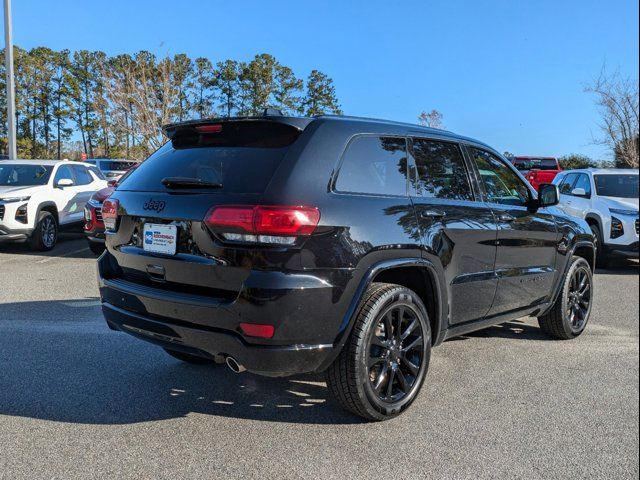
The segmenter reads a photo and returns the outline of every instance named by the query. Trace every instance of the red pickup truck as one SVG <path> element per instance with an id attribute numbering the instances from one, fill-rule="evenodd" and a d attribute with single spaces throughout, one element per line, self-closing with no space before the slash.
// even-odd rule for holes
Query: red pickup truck
<path id="1" fill-rule="evenodd" d="M 520 156 L 510 158 L 513 164 L 525 177 L 536 190 L 538 190 L 539 185 L 543 183 L 551 183 L 557 174 L 562 170 L 556 157 L 542 157 Z"/>

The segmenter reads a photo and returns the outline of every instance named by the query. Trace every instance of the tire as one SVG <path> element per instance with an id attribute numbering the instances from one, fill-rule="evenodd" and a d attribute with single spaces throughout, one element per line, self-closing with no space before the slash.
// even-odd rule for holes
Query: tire
<path id="1" fill-rule="evenodd" d="M 98 256 L 102 254 L 103 253 L 105 249 L 105 245 L 102 243 L 94 242 L 92 241 L 88 241 L 91 252 Z"/>
<path id="2" fill-rule="evenodd" d="M 41 251 L 49 251 L 53 249 L 57 243 L 58 233 L 58 225 L 55 216 L 46 210 L 39 212 L 35 230 L 29 240 L 29 246 L 32 250 Z"/>
<path id="3" fill-rule="evenodd" d="M 199 365 L 209 365 L 215 363 L 214 360 L 190 354 L 179 351 L 163 348 L 169 355 L 177 359 L 190 364 Z"/>
<path id="4" fill-rule="evenodd" d="M 548 335 L 554 338 L 564 340 L 572 339 L 580 335 L 586 327 L 591 313 L 593 300 L 593 276 L 590 265 L 583 257 L 573 257 L 572 262 L 563 284 L 561 292 L 551 310 L 545 315 L 538 318 L 540 328 Z M 582 278 L 587 283 L 582 287 Z"/>
<path id="5" fill-rule="evenodd" d="M 599 226 L 595 224 L 591 224 L 590 227 L 591 231 L 594 236 L 596 249 L 596 266 L 603 268 L 607 268 L 609 265 L 609 259 L 605 252 L 604 245 L 603 236 L 601 230 Z"/>
<path id="6" fill-rule="evenodd" d="M 431 329 L 426 308 L 416 293 L 404 287 L 392 284 L 374 283 L 366 291 L 352 331 L 340 354 L 326 372 L 326 378 L 329 389 L 342 406 L 353 413 L 368 420 L 377 421 L 385 420 L 398 416 L 412 404 L 422 387 L 428 368 L 431 350 Z"/>

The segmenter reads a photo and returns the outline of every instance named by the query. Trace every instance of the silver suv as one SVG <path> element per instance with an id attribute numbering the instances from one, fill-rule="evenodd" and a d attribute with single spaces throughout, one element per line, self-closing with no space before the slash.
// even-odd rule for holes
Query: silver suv
<path id="1" fill-rule="evenodd" d="M 117 159 L 89 159 L 84 162 L 96 166 L 110 182 L 112 180 L 117 180 L 133 166 L 139 162 L 129 160 Z"/>

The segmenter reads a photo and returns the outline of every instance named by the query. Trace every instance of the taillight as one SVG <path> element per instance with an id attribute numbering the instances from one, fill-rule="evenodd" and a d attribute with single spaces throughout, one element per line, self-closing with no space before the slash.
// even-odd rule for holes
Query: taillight
<path id="1" fill-rule="evenodd" d="M 102 216 L 104 225 L 106 230 L 116 230 L 117 218 L 118 218 L 119 202 L 117 199 L 107 199 L 103 202 L 102 209 Z"/>
<path id="2" fill-rule="evenodd" d="M 263 324 L 240 323 L 240 328 L 243 334 L 247 336 L 253 337 L 266 338 L 272 338 L 276 329 L 273 325 Z"/>
<path id="3" fill-rule="evenodd" d="M 220 206 L 211 208 L 205 219 L 206 226 L 227 240 L 244 242 L 282 244 L 289 245 L 294 243 L 297 237 L 311 235 L 319 223 L 320 217 L 320 212 L 316 207 L 293 206 Z"/>

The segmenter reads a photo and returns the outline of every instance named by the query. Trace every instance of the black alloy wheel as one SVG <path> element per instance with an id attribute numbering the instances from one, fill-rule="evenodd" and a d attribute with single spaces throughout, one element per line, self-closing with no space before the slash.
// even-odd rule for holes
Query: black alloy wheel
<path id="1" fill-rule="evenodd" d="M 395 305 L 390 308 L 379 317 L 375 329 L 371 330 L 371 336 L 369 340 L 369 357 L 368 362 L 370 386 L 373 392 L 381 400 L 388 403 L 395 403 L 410 393 L 416 382 L 423 360 L 422 348 L 424 344 L 424 334 L 416 313 L 409 306 L 401 305 Z"/>
<path id="2" fill-rule="evenodd" d="M 326 372 L 327 385 L 342 406 L 365 419 L 379 421 L 396 417 L 408 408 L 418 396 L 428 370 L 431 348 L 431 327 L 427 310 L 420 297 L 413 291 L 400 285 L 374 282 L 367 290 L 348 339 L 335 360 Z"/>
<path id="3" fill-rule="evenodd" d="M 588 267 L 582 266 L 573 271 L 569 285 L 567 300 L 567 314 L 570 326 L 573 333 L 581 332 L 584 328 L 585 324 L 588 319 L 591 307 L 591 276 Z"/>

